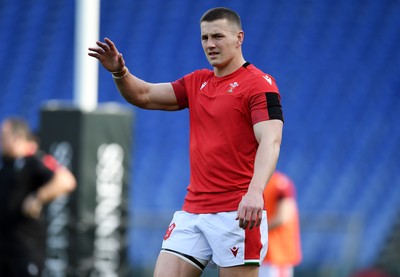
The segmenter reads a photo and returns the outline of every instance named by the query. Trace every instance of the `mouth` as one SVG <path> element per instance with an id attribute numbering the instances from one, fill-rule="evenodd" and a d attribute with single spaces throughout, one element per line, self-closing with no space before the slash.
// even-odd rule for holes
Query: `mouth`
<path id="1" fill-rule="evenodd" d="M 208 52 L 208 56 L 211 58 L 215 58 L 219 53 L 220 52 L 211 51 L 213 52 Z"/>

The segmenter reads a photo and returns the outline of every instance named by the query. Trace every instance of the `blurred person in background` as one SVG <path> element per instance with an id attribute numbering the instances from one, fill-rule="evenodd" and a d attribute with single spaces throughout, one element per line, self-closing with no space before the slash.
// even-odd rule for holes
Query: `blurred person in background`
<path id="1" fill-rule="evenodd" d="M 18 118 L 8 118 L 1 123 L 0 138 L 1 153 L 0 162 L 0 221 L 2 226 L 0 230 L 0 276 L 15 277 L 40 276 L 44 265 L 46 246 L 46 225 L 42 212 L 43 206 L 60 196 L 72 192 L 76 186 L 76 180 L 69 170 L 59 165 L 52 156 L 38 152 L 38 142 L 25 121 Z"/>
<path id="2" fill-rule="evenodd" d="M 264 187 L 274 171 L 279 154 L 283 124 L 283 117 L 278 88 L 272 76 L 266 74 L 244 59 L 242 52 L 242 45 L 244 38 L 240 17 L 237 13 L 227 8 L 220 7 L 211 9 L 204 13 L 200 20 L 201 39 L 203 50 L 213 70 L 207 69 L 197 70 L 173 82 L 159 83 L 149 83 L 130 74 L 123 58 L 112 41 L 107 38 L 103 42 L 97 41 L 97 47 L 89 47 L 89 55 L 99 60 L 107 71 L 111 72 L 118 90 L 127 101 L 143 109 L 174 111 L 188 108 L 190 116 L 190 182 L 182 209 L 176 212 L 164 237 L 162 249 L 157 261 L 154 273 L 155 277 L 168 276 L 200 276 L 208 262 L 213 261 L 219 268 L 219 275 L 223 277 L 246 276 L 256 277 L 267 248 L 268 233 L 263 198 Z M 180 37 L 180 48 L 185 48 L 185 37 Z"/>
<path id="3" fill-rule="evenodd" d="M 300 237 L 299 214 L 297 204 L 295 187 L 291 179 L 286 175 L 280 172 L 275 171 L 265 188 L 264 193 L 264 201 L 268 219 L 268 228 L 269 232 L 268 251 L 263 263 L 260 268 L 259 277 L 292 277 L 294 267 L 300 263 L 302 257 L 301 248 Z"/>

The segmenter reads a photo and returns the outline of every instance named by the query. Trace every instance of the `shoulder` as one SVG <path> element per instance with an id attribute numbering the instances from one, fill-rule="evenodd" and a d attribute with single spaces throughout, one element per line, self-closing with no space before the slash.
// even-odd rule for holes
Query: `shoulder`
<path id="1" fill-rule="evenodd" d="M 194 71 L 184 76 L 183 79 L 191 79 L 191 80 L 195 79 L 199 79 L 210 78 L 214 76 L 214 74 L 212 70 L 206 69 L 200 69 L 195 71 Z"/>
<path id="2" fill-rule="evenodd" d="M 52 171 L 56 171 L 59 166 L 59 165 L 56 159 L 51 155 L 44 152 L 40 152 L 38 157 L 39 157 L 41 164 L 42 162 L 44 166 Z"/>
<path id="3" fill-rule="evenodd" d="M 249 65 L 244 68 L 246 68 L 245 75 L 245 79 L 252 90 L 256 90 L 262 92 L 274 92 L 279 93 L 278 86 L 277 86 L 275 78 L 271 75 L 264 72 L 253 65 L 249 63 Z"/>
<path id="4" fill-rule="evenodd" d="M 181 78 L 176 81 L 171 83 L 175 92 L 180 91 L 191 91 L 194 89 L 200 88 L 201 86 L 214 76 L 214 72 L 208 69 L 200 69 L 187 74 Z"/>
<path id="5" fill-rule="evenodd" d="M 41 168 L 45 168 L 49 170 L 54 171 L 59 167 L 58 163 L 54 157 L 46 153 L 42 152 L 39 152 L 35 155 L 25 157 L 25 159 L 27 166 Z"/>
<path id="6" fill-rule="evenodd" d="M 41 161 L 40 157 L 39 157 L 35 155 L 30 155 L 23 158 L 25 164 L 30 165 L 36 164 L 40 164 L 41 162 Z"/>

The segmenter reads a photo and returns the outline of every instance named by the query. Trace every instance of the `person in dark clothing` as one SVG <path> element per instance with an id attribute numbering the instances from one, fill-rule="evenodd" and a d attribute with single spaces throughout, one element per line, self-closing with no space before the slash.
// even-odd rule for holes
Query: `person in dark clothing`
<path id="1" fill-rule="evenodd" d="M 38 146 L 27 123 L 23 119 L 9 118 L 2 121 L 0 133 L 1 152 L 0 163 L 0 221 L 2 226 L 0 230 L 0 275 L 9 277 L 40 276 L 45 262 L 46 238 L 46 224 L 41 212 L 44 205 L 58 197 L 74 190 L 76 186 L 76 180 L 69 170 L 59 165 L 53 157 L 37 153 Z"/>

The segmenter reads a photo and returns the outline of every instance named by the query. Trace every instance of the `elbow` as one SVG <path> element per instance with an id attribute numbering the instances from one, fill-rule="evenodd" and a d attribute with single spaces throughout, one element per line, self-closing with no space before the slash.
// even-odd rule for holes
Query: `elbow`
<path id="1" fill-rule="evenodd" d="M 139 108 L 144 109 L 149 109 L 149 101 L 143 100 L 141 101 L 139 101 L 135 104 L 133 104 Z"/>
<path id="2" fill-rule="evenodd" d="M 131 95 L 128 95 L 121 93 L 121 95 L 125 100 L 126 102 L 130 103 L 130 104 L 142 109 L 148 109 L 149 102 L 147 99 L 143 98 L 132 97 Z"/>
<path id="3" fill-rule="evenodd" d="M 66 192 L 69 193 L 73 192 L 76 188 L 77 187 L 77 183 L 75 178 L 72 178 L 72 179 L 66 187 Z"/>
<path id="4" fill-rule="evenodd" d="M 64 169 L 60 169 L 58 173 L 59 174 L 58 179 L 60 182 L 60 186 L 62 186 L 62 189 L 63 193 L 69 194 L 75 190 L 77 186 L 77 182 L 75 177 L 68 169 L 62 168 Z"/>
<path id="5" fill-rule="evenodd" d="M 70 175 L 70 179 L 67 185 L 66 186 L 66 192 L 69 193 L 73 192 L 76 188 L 77 186 L 77 182 L 75 178 L 72 174 L 71 172 Z"/>

